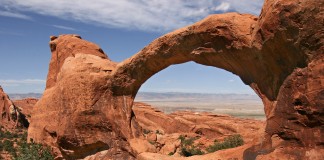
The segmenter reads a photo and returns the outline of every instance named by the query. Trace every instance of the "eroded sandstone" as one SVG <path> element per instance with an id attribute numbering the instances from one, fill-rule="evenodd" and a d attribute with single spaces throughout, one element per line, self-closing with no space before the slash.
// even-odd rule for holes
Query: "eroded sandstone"
<path id="1" fill-rule="evenodd" d="M 0 109 L 1 121 L 0 126 L 3 127 L 7 130 L 12 130 L 18 128 L 27 128 L 29 125 L 28 121 L 27 121 L 25 116 L 17 106 L 11 101 L 9 97 L 3 90 L 1 86 L 0 87 Z"/>
<path id="2" fill-rule="evenodd" d="M 15 105 L 20 111 L 23 115 L 25 115 L 26 120 L 29 122 L 32 114 L 32 110 L 35 104 L 37 103 L 38 99 L 34 98 L 23 98 L 25 99 L 13 100 L 13 102 Z"/>
<path id="3" fill-rule="evenodd" d="M 304 0 L 266 0 L 261 13 L 259 17 L 246 14 L 230 13 L 210 16 L 192 25 L 169 33 L 157 39 L 130 58 L 120 63 L 112 62 L 97 45 L 86 41 L 75 35 L 62 35 L 58 37 L 51 37 L 50 47 L 52 54 L 46 87 L 43 97 L 38 101 L 34 108 L 28 133 L 28 138 L 52 146 L 58 157 L 69 159 L 83 158 L 89 155 L 101 152 L 112 159 L 134 159 L 138 153 L 131 143 L 144 137 L 132 110 L 133 101 L 139 88 L 145 81 L 156 73 L 171 65 L 192 61 L 200 64 L 222 68 L 237 75 L 259 95 L 263 102 L 267 119 L 267 123 L 262 144 L 246 150 L 244 157 L 250 157 L 265 156 L 277 153 L 278 146 L 272 144 L 272 136 L 277 135 L 286 141 L 284 148 L 297 146 L 294 152 L 279 150 L 282 155 L 287 154 L 304 159 L 310 159 L 310 153 L 320 153 L 324 143 L 323 135 L 324 77 L 324 69 L 323 65 L 324 57 L 323 10 L 324 2 L 319 0 L 310 1 Z"/>
<path id="4" fill-rule="evenodd" d="M 249 119 L 243 119 L 232 117 L 228 115 L 220 115 L 209 113 L 198 113 L 186 111 L 180 111 L 169 114 L 166 114 L 160 111 L 145 103 L 135 102 L 133 108 L 137 120 L 139 124 L 143 129 L 143 133 L 147 141 L 157 149 L 145 152 L 152 152 L 163 155 L 167 155 L 170 153 L 174 153 L 172 158 L 179 158 L 181 150 L 180 147 L 180 136 L 185 136 L 195 138 L 194 145 L 199 146 L 207 154 L 206 148 L 214 143 L 215 140 L 220 141 L 231 135 L 240 134 L 244 140 L 245 148 L 247 148 L 255 144 L 258 144 L 262 142 L 262 134 L 264 131 L 265 122 L 264 121 Z M 238 158 L 243 157 L 243 148 L 237 151 L 238 155 L 233 155 L 221 158 L 221 159 Z M 211 158 L 208 156 L 200 156 L 198 159 Z M 142 157 L 147 154 L 143 152 Z M 213 159 L 216 159 L 216 155 Z M 151 157 L 152 160 L 155 158 Z"/>

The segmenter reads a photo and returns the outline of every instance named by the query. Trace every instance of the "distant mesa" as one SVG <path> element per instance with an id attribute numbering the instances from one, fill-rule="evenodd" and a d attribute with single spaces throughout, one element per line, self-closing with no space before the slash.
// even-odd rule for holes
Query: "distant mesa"
<path id="1" fill-rule="evenodd" d="M 148 145 L 144 146 L 136 145 L 146 140 L 141 126 L 132 108 L 134 99 L 139 89 L 144 82 L 156 73 L 171 65 L 192 61 L 200 64 L 222 68 L 239 76 L 245 84 L 249 85 L 262 99 L 267 120 L 264 134 L 258 143 L 245 149 L 242 159 L 272 159 L 280 157 L 280 159 L 323 159 L 323 131 L 324 57 L 323 13 L 323 1 L 275 0 L 265 0 L 260 17 L 247 14 L 232 13 L 211 15 L 194 24 L 169 33 L 155 40 L 132 57 L 119 63 L 111 61 L 99 46 L 87 41 L 76 35 L 62 35 L 55 37 L 51 37 L 50 46 L 52 53 L 46 85 L 46 89 L 42 97 L 34 106 L 28 130 L 28 139 L 51 146 L 58 159 L 80 159 L 93 156 L 110 159 L 135 159 L 148 152 L 156 152 Z M 2 103 L 5 109 L 12 103 L 5 99 Z M 155 140 L 154 134 L 150 139 Z M 274 139 L 280 138 L 279 142 Z"/>

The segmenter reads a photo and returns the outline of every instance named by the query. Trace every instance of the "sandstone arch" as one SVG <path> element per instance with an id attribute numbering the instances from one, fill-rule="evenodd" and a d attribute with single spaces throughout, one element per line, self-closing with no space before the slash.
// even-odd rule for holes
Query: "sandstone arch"
<path id="1" fill-rule="evenodd" d="M 132 57 L 118 64 L 110 60 L 97 45 L 88 42 L 75 35 L 64 35 L 57 37 L 51 37 L 50 44 L 52 55 L 46 88 L 43 96 L 35 106 L 28 133 L 28 137 L 52 146 L 57 154 L 69 159 L 81 158 L 102 150 L 107 150 L 107 155 L 112 158 L 133 159 L 137 153 L 129 146 L 129 141 L 136 137 L 141 137 L 140 130 L 131 109 L 134 98 L 141 85 L 151 76 L 170 65 L 192 61 L 201 64 L 222 68 L 239 76 L 245 84 L 250 85 L 261 98 L 265 106 L 267 121 L 265 143 L 271 147 L 271 135 L 277 134 L 287 141 L 293 141 L 306 148 L 323 147 L 323 97 L 324 62 L 323 49 L 323 6 L 323 2 L 319 0 L 312 1 L 300 0 L 285 1 L 281 0 L 266 0 L 261 15 L 257 17 L 251 15 L 232 13 L 217 15 L 212 15 L 190 26 L 174 31 L 159 38 Z"/>

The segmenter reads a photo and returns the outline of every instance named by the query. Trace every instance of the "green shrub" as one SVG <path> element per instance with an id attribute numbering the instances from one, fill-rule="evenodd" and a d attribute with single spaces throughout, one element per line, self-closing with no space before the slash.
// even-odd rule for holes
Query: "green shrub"
<path id="1" fill-rule="evenodd" d="M 0 130 L 0 139 L 7 139 L 18 138 L 18 134 L 9 132 L 10 131 L 3 132 L 5 131 Z"/>
<path id="2" fill-rule="evenodd" d="M 20 140 L 27 141 L 27 132 L 22 133 L 24 134 L 22 134 L 18 136 L 22 139 Z"/>
<path id="3" fill-rule="evenodd" d="M 191 145 L 193 146 L 183 147 L 181 149 L 181 155 L 187 157 L 195 155 L 203 155 L 204 153 L 201 149 L 196 147 L 197 146 Z"/>
<path id="4" fill-rule="evenodd" d="M 13 142 L 7 139 L 3 142 L 3 149 L 1 150 L 8 151 L 6 152 L 10 153 L 11 156 L 15 157 L 16 155 L 16 150 L 13 145 Z"/>
<path id="5" fill-rule="evenodd" d="M 185 137 L 182 135 L 180 135 L 178 139 L 180 139 L 181 143 L 185 140 Z"/>
<path id="6" fill-rule="evenodd" d="M 174 155 L 174 152 L 171 152 L 167 155 L 171 156 Z"/>
<path id="7" fill-rule="evenodd" d="M 204 153 L 201 149 L 194 145 L 194 141 L 198 138 L 193 137 L 191 138 L 187 138 L 182 135 L 180 135 L 178 139 L 180 139 L 181 143 L 181 150 L 180 154 L 183 156 L 187 157 L 195 155 L 203 155 Z"/>
<path id="8" fill-rule="evenodd" d="M 244 144 L 244 142 L 241 136 L 242 135 L 237 134 L 235 135 L 230 136 L 226 138 L 225 138 L 223 142 L 214 141 L 214 144 L 208 147 L 207 147 L 206 151 L 208 151 L 210 153 L 220 150 L 225 149 L 232 148 L 240 146 Z"/>
<path id="9" fill-rule="evenodd" d="M 3 143 L 3 148 L 4 150 L 9 152 L 9 151 L 13 150 L 13 142 L 9 140 L 6 139 Z"/>
<path id="10" fill-rule="evenodd" d="M 51 155 L 50 149 L 47 147 L 45 147 L 40 144 L 33 143 L 29 143 L 23 142 L 20 147 L 18 151 L 18 156 L 14 159 L 19 160 L 52 160 L 54 159 L 53 155 Z"/>
<path id="11" fill-rule="evenodd" d="M 190 138 L 186 138 L 182 135 L 180 135 L 178 139 L 180 139 L 181 143 L 181 145 L 185 146 L 189 146 L 193 144 L 196 139 L 195 137 Z"/>
<path id="12" fill-rule="evenodd" d="M 11 155 L 11 159 L 18 160 L 53 160 L 54 158 L 51 154 L 50 149 L 39 144 L 33 143 L 27 143 L 27 132 L 21 133 L 23 134 L 12 133 L 8 131 L 3 132 L 5 131 L 0 130 L 0 153 L 1 151 L 5 151 L 7 152 Z M 16 149 L 14 146 L 14 141 L 17 145 Z M 0 159 L 4 158 L 0 156 Z"/>

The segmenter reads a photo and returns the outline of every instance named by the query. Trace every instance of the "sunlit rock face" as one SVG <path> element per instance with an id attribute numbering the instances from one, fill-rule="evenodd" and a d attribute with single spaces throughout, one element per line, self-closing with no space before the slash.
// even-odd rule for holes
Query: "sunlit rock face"
<path id="1" fill-rule="evenodd" d="M 72 159 L 82 158 L 101 152 L 102 156 L 114 159 L 135 159 L 139 151 L 131 147 L 134 139 L 142 139 L 142 132 L 132 111 L 132 104 L 138 90 L 145 81 L 156 73 L 171 65 L 192 61 L 200 64 L 222 68 L 237 75 L 259 95 L 263 102 L 267 120 L 263 145 L 253 148 L 246 152 L 246 157 L 257 157 L 260 152 L 270 156 L 290 154 L 292 157 L 305 158 L 315 155 L 323 149 L 324 140 L 323 136 L 324 90 L 324 60 L 323 7 L 323 1 L 317 0 L 312 1 L 300 0 L 266 0 L 260 16 L 234 13 L 211 15 L 192 25 L 169 33 L 157 39 L 130 58 L 120 63 L 113 62 L 107 57 L 99 46 L 87 41 L 76 35 L 51 36 L 50 46 L 52 53 L 46 87 L 43 97 L 37 103 L 34 108 L 28 133 L 28 138 L 51 146 L 59 158 Z M 272 147 L 271 140 L 272 135 L 278 135 L 286 142 L 284 146 L 296 146 L 297 152 L 292 152 L 285 148 L 279 151 Z"/>
<path id="2" fill-rule="evenodd" d="M 27 120 L 26 121 L 26 116 L 22 113 L 21 112 L 19 108 L 15 106 L 15 105 L 10 99 L 8 95 L 4 92 L 2 87 L 0 85 L 0 116 L 1 114 L 0 121 L 0 126 L 7 130 L 11 130 L 19 128 L 27 128 L 29 124 Z"/>

